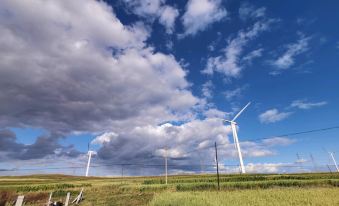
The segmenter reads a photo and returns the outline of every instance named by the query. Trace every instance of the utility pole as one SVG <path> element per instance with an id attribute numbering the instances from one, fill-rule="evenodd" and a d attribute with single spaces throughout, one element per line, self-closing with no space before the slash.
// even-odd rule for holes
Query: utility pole
<path id="1" fill-rule="evenodd" d="M 220 185 L 219 172 L 218 159 L 217 148 L 217 144 L 215 141 L 215 155 L 217 170 L 217 178 L 218 186 L 218 190 L 220 190 Z"/>
<path id="2" fill-rule="evenodd" d="M 337 172 L 339 172 L 339 169 L 333 154 L 333 152 L 330 152 L 330 155 L 333 161 L 336 168 Z"/>
<path id="3" fill-rule="evenodd" d="M 165 147 L 165 183 L 167 186 L 168 178 L 167 163 L 167 147 Z"/>

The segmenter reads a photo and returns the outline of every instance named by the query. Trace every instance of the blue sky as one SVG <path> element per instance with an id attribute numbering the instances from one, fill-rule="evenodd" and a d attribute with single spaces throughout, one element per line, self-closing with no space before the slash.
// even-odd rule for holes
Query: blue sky
<path id="1" fill-rule="evenodd" d="M 34 2 L 6 1 L 0 7 L 0 31 L 4 34 L 0 39 L 0 99 L 2 103 L 0 109 L 0 168 L 29 167 L 40 167 L 39 172 L 49 172 L 40 165 L 55 159 L 54 166 L 85 165 L 88 142 L 97 153 L 94 159 L 97 175 L 116 175 L 115 167 L 100 167 L 108 163 L 149 162 L 160 165 L 165 146 L 169 147 L 169 155 L 175 165 L 191 165 L 200 159 L 196 154 L 187 156 L 186 151 L 197 150 L 207 164 L 213 162 L 210 149 L 200 149 L 217 141 L 220 145 L 222 165 L 238 164 L 230 128 L 227 124 L 223 124 L 218 118 L 232 118 L 248 101 L 253 103 L 239 118 L 239 136 L 244 148 L 245 164 L 253 166 L 259 172 L 279 172 L 279 164 L 295 164 L 297 152 L 311 166 L 310 153 L 322 165 L 330 164 L 326 151 L 338 152 L 338 129 L 310 133 L 277 139 L 276 135 L 338 126 L 339 82 L 338 57 L 339 53 L 338 24 L 339 14 L 336 9 L 339 5 L 335 1 L 324 3 L 317 1 L 243 1 L 199 0 L 177 1 L 164 0 L 144 1 L 133 0 L 101 1 L 80 1 L 68 2 L 38 1 Z M 177 166 L 172 173 L 195 170 Z M 147 174 L 161 174 L 161 168 L 152 168 Z M 250 140 L 271 137 L 269 143 L 262 140 L 254 142 Z"/>

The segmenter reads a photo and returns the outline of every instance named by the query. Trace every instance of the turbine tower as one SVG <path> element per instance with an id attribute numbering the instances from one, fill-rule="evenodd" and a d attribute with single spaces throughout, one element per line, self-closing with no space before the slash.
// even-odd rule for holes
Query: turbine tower
<path id="1" fill-rule="evenodd" d="M 92 154 L 95 152 L 93 151 L 91 151 L 90 148 L 90 143 L 88 143 L 88 160 L 86 169 L 86 173 L 85 176 L 87 177 L 89 175 L 89 171 Z"/>
<path id="2" fill-rule="evenodd" d="M 330 155 L 334 163 L 335 167 L 337 171 L 338 173 L 339 171 L 339 169 L 333 154 L 333 152 L 329 152 Z"/>
<path id="3" fill-rule="evenodd" d="M 250 104 L 252 102 L 248 102 L 246 106 L 241 109 L 237 115 L 231 120 L 225 120 L 224 118 L 224 121 L 230 123 L 233 135 L 234 143 L 237 150 L 240 164 L 240 169 L 242 174 L 246 173 L 243 161 L 241 150 L 238 138 L 236 125 L 238 124 L 235 121 L 241 114 Z"/>
<path id="4" fill-rule="evenodd" d="M 88 161 L 86 171 L 86 175 L 84 176 L 88 177 L 90 164 L 92 155 L 93 153 L 93 151 L 88 151 Z"/>

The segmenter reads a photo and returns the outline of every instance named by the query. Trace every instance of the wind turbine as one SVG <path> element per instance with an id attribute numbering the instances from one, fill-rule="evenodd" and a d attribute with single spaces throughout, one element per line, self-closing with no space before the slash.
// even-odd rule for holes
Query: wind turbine
<path id="1" fill-rule="evenodd" d="M 94 152 L 95 151 L 91 151 L 90 148 L 90 143 L 88 143 L 88 160 L 86 170 L 86 175 L 85 176 L 87 177 L 89 173 L 90 164 L 92 155 Z"/>
<path id="2" fill-rule="evenodd" d="M 338 172 L 339 172 L 339 168 L 336 162 L 333 152 L 329 152 L 330 155 L 334 163 L 335 167 L 337 171 Z"/>
<path id="3" fill-rule="evenodd" d="M 89 174 L 89 170 L 91 161 L 92 154 L 96 153 L 95 152 L 91 150 L 90 149 L 90 142 L 88 142 L 88 160 L 86 169 L 86 173 L 85 175 L 87 178 Z M 83 191 L 84 189 L 83 186 L 79 194 L 72 202 L 73 203 L 79 204 L 79 202 L 83 200 Z"/>
<path id="4" fill-rule="evenodd" d="M 222 119 L 226 122 L 230 123 L 232 130 L 234 142 L 235 146 L 237 150 L 240 164 L 240 169 L 242 174 L 246 173 L 243 161 L 241 150 L 239 143 L 237 132 L 237 128 L 236 127 L 237 123 L 235 121 L 241 114 L 250 104 L 252 102 L 249 102 L 238 112 L 232 120 L 228 120 Z"/>

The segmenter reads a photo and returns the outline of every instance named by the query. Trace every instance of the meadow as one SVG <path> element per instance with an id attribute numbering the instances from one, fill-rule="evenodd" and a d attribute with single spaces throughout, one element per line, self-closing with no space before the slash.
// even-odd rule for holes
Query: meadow
<path id="1" fill-rule="evenodd" d="M 73 200 L 83 187 L 84 189 L 84 199 L 80 205 L 88 206 L 119 205 L 148 205 L 152 206 L 161 205 L 170 205 L 174 206 L 178 205 L 209 205 L 213 206 L 220 205 L 319 205 L 339 205 L 339 173 L 314 173 L 310 174 L 270 174 L 220 175 L 220 191 L 218 189 L 215 175 L 208 174 L 202 175 L 185 175 L 169 176 L 168 181 L 168 185 L 164 184 L 164 177 L 127 177 L 121 178 L 87 177 L 89 178 L 75 176 L 55 175 L 9 176 L 0 177 L 0 206 L 5 205 L 10 205 L 19 194 L 25 195 L 25 205 L 37 206 L 46 204 L 48 199 L 49 193 L 53 191 L 53 200 L 64 200 L 68 191 L 70 192 Z"/>

